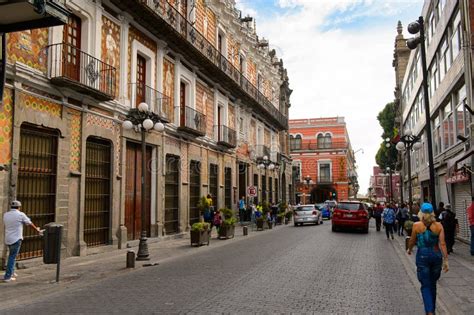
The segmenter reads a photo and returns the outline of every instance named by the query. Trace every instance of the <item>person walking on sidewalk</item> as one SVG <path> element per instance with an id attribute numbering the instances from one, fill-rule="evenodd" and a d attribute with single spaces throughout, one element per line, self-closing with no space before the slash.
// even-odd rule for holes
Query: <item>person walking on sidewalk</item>
<path id="1" fill-rule="evenodd" d="M 383 221 L 385 228 L 387 239 L 388 241 L 390 234 L 393 241 L 394 238 L 393 232 L 393 230 L 396 217 L 395 212 L 392 205 L 391 204 L 387 204 L 387 206 L 384 210 L 382 215 Z"/>
<path id="2" fill-rule="evenodd" d="M 448 254 L 452 253 L 453 252 L 453 248 L 455 241 L 455 236 L 458 224 L 455 213 L 451 211 L 451 206 L 450 204 L 446 204 L 445 209 L 439 216 L 440 221 L 443 226 L 445 234 L 445 239 L 447 247 Z"/>
<path id="3" fill-rule="evenodd" d="M 435 314 L 436 302 L 436 285 L 441 273 L 442 268 L 446 273 L 449 269 L 445 239 L 443 226 L 437 221 L 433 211 L 433 206 L 429 203 L 423 203 L 419 214 L 420 220 L 413 225 L 412 233 L 406 254 L 411 255 L 413 247 L 416 245 L 418 249 L 416 255 L 417 277 L 421 284 L 421 291 L 425 309 L 425 313 L 430 315 Z"/>
<path id="4" fill-rule="evenodd" d="M 242 196 L 240 200 L 239 201 L 239 215 L 240 223 L 242 224 L 244 221 L 245 213 L 246 213 L 245 196 Z"/>
<path id="5" fill-rule="evenodd" d="M 398 213 L 397 217 L 398 223 L 399 221 L 398 231 L 397 231 L 399 236 L 403 236 L 404 235 L 403 231 L 405 222 L 409 219 L 409 211 L 405 203 L 402 203 L 401 207 Z"/>
<path id="6" fill-rule="evenodd" d="M 382 218 L 383 208 L 380 204 L 381 203 L 377 203 L 375 207 L 374 206 L 373 215 L 374 219 L 375 217 L 376 227 L 376 231 L 380 231 Z"/>
<path id="7" fill-rule="evenodd" d="M 21 212 L 21 202 L 15 199 L 11 204 L 10 210 L 4 214 L 3 218 L 5 229 L 5 242 L 9 249 L 9 255 L 3 281 L 5 282 L 9 282 L 16 279 L 14 269 L 17 256 L 20 250 L 23 237 L 23 225 L 27 225 L 32 227 L 39 233 L 41 233 L 40 228 L 35 225 L 25 213 Z"/>
<path id="8" fill-rule="evenodd" d="M 471 235 L 470 252 L 473 257 L 474 255 L 474 196 L 471 196 L 471 205 L 467 208 L 467 212 L 469 223 Z"/>

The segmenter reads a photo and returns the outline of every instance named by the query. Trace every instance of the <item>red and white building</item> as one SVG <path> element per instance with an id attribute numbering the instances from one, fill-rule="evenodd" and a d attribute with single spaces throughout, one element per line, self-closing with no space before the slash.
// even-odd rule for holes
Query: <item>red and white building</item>
<path id="1" fill-rule="evenodd" d="M 391 173 L 392 184 L 390 188 L 390 174 L 386 171 L 381 170 L 379 166 L 373 166 L 373 174 L 370 179 L 369 197 L 372 201 L 379 202 L 387 202 L 391 199 L 396 203 L 400 202 L 400 177 L 399 173 Z M 392 194 L 393 194 L 393 198 L 390 198 Z"/>

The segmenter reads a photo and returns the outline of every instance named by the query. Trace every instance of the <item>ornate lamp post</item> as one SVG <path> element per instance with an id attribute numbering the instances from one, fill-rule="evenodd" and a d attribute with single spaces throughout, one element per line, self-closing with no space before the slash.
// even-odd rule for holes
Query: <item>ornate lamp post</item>
<path id="1" fill-rule="evenodd" d="M 308 190 L 309 192 L 309 188 L 313 183 L 313 181 L 309 175 L 308 174 L 305 178 L 304 176 L 303 182 L 305 183 L 306 187 Z M 305 201 L 304 204 L 306 204 L 306 194 L 303 196 L 305 196 L 304 201 Z"/>
<path id="2" fill-rule="evenodd" d="M 146 202 L 146 193 L 145 195 L 146 187 L 146 142 L 145 137 L 147 132 L 149 132 L 153 129 L 160 132 L 164 130 L 164 125 L 157 114 L 149 110 L 149 105 L 143 102 L 138 105 L 138 108 L 134 108 L 130 110 L 126 117 L 126 119 L 122 124 L 123 130 L 129 130 L 133 129 L 137 132 L 141 132 L 141 151 L 142 159 L 141 190 L 141 234 L 139 243 L 139 247 L 136 260 L 149 260 L 149 255 L 146 236 L 147 236 L 145 216 L 146 216 L 146 210 L 145 206 Z"/>
<path id="3" fill-rule="evenodd" d="M 418 20 L 409 24 L 408 27 L 409 34 L 415 34 L 419 33 L 418 37 L 411 38 L 407 40 L 407 47 L 412 50 L 416 49 L 419 45 L 420 49 L 422 67 L 423 81 L 422 81 L 424 96 L 425 126 L 425 130 L 427 138 L 429 166 L 429 172 L 430 182 L 429 186 L 431 202 L 435 211 L 436 209 L 435 184 L 434 160 L 433 156 L 432 141 L 431 124 L 429 100 L 428 89 L 428 80 L 426 59 L 424 25 L 424 20 L 421 15 Z"/>
<path id="4" fill-rule="evenodd" d="M 386 172 L 388 173 L 389 177 L 389 198 L 388 198 L 390 203 L 393 203 L 393 195 L 392 178 L 392 169 L 390 167 L 386 167 Z"/>
<path id="5" fill-rule="evenodd" d="M 411 208 L 413 202 L 412 193 L 411 169 L 411 149 L 419 150 L 422 146 L 420 141 L 420 137 L 412 134 L 411 130 L 407 130 L 404 135 L 400 137 L 400 141 L 396 145 L 396 149 L 399 151 L 406 151 L 407 158 L 408 184 L 409 206 Z"/>
<path id="6" fill-rule="evenodd" d="M 262 158 L 257 161 L 257 168 L 260 169 L 264 169 L 265 179 L 266 182 L 267 180 L 267 169 L 272 170 L 274 170 L 276 166 L 275 165 L 269 158 L 266 154 Z M 265 197 L 263 201 L 267 201 L 267 195 L 266 190 L 265 192 Z M 265 182 L 265 190 L 267 189 L 267 186 Z"/>

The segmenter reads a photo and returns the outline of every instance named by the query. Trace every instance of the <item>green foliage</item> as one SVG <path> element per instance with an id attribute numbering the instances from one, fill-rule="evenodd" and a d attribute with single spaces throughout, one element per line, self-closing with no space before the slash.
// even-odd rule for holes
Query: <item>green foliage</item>
<path id="1" fill-rule="evenodd" d="M 382 141 L 379 149 L 376 155 L 376 162 L 380 168 L 384 170 L 387 167 L 394 168 L 397 161 L 398 153 L 395 146 L 392 142 L 389 148 L 386 147 L 385 138 L 393 139 L 396 135 L 397 131 L 395 123 L 396 112 L 395 103 L 387 103 L 382 111 L 378 114 L 377 118 L 379 123 L 383 130 L 382 137 Z"/>
<path id="2" fill-rule="evenodd" d="M 234 217 L 230 217 L 232 218 L 225 219 L 223 222 L 223 225 L 230 226 L 234 226 L 237 221 L 238 220 Z"/>
<path id="3" fill-rule="evenodd" d="M 193 232 L 194 231 L 204 231 L 209 230 L 210 226 L 210 224 L 206 222 L 196 222 L 198 223 L 194 223 L 191 228 Z"/>
<path id="4" fill-rule="evenodd" d="M 279 212 L 286 212 L 286 211 L 288 207 L 287 203 L 282 202 L 281 204 L 280 202 L 279 208 Z"/>
<path id="5" fill-rule="evenodd" d="M 289 219 L 291 219 L 291 218 L 293 214 L 293 212 L 292 211 L 288 211 L 287 213 L 286 211 L 285 217 Z"/>
<path id="6" fill-rule="evenodd" d="M 235 212 L 232 210 L 227 208 L 223 208 L 219 210 L 224 219 L 223 221 L 223 225 L 230 226 L 234 226 L 237 221 L 237 219 L 235 216 Z"/>
<path id="7" fill-rule="evenodd" d="M 270 211 L 270 203 L 265 201 L 262 203 L 262 207 L 263 213 L 265 213 L 269 211 Z"/>
<path id="8" fill-rule="evenodd" d="M 410 231 L 412 230 L 414 222 L 410 220 L 409 220 L 405 222 L 404 227 L 405 230 Z"/>
<path id="9" fill-rule="evenodd" d="M 197 203 L 197 206 L 200 211 L 200 212 L 204 212 L 210 205 L 208 200 L 205 195 L 200 198 L 198 205 Z"/>
<path id="10" fill-rule="evenodd" d="M 286 216 L 286 213 L 284 212 L 279 212 L 277 215 L 277 217 L 282 218 Z"/>

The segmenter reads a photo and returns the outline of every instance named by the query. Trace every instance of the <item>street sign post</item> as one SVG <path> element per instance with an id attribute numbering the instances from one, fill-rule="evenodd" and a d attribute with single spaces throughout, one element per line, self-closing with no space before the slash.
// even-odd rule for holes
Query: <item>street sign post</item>
<path id="1" fill-rule="evenodd" d="M 256 197 L 257 195 L 257 190 L 255 186 L 248 186 L 247 191 L 247 196 L 250 197 Z"/>

